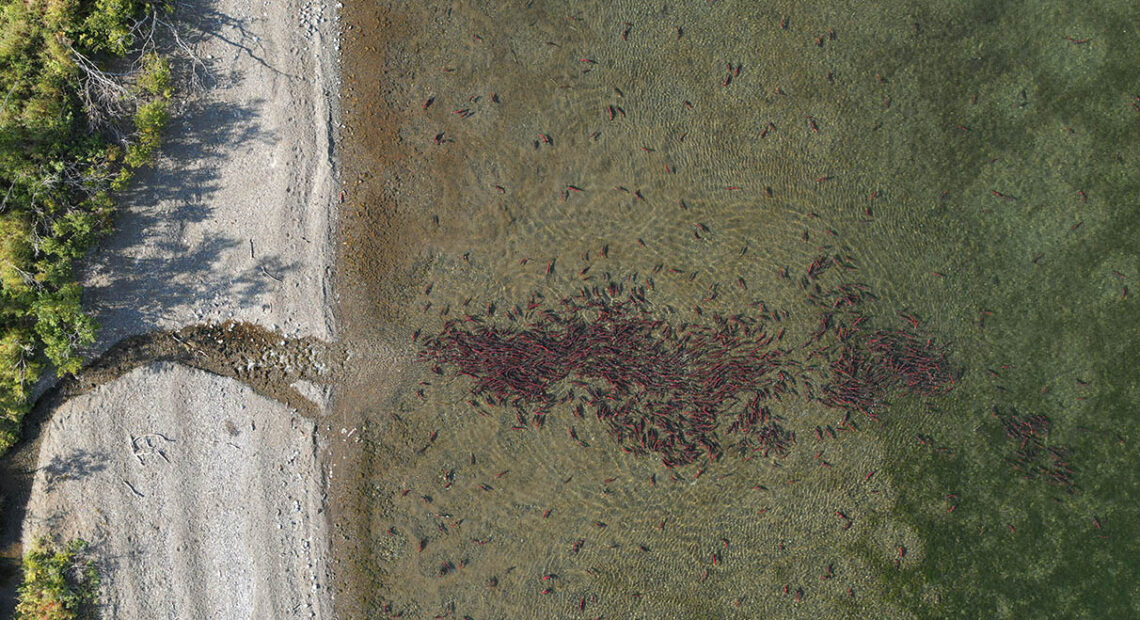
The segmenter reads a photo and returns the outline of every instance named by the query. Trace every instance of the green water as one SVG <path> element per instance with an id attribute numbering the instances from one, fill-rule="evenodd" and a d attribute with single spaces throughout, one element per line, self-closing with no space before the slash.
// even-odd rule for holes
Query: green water
<path id="1" fill-rule="evenodd" d="M 431 2 L 390 11 L 364 6 L 346 9 L 359 60 L 374 46 L 386 69 L 346 68 L 349 132 L 374 159 L 363 158 L 347 240 L 350 268 L 374 311 L 352 328 L 394 353 L 395 363 L 361 367 L 362 384 L 372 386 L 344 408 L 362 424 L 366 447 L 354 562 L 362 605 L 374 616 L 477 618 L 1044 617 L 1130 618 L 1140 615 L 1140 470 L 1137 466 L 1137 332 L 1136 287 L 1140 135 L 1136 31 L 1140 10 L 1130 2 L 881 3 L 704 1 L 664 2 Z M 831 280 L 867 283 L 880 297 L 867 310 L 882 321 L 913 313 L 965 371 L 955 391 L 937 399 L 898 398 L 876 423 L 859 420 L 859 431 L 817 442 L 812 428 L 838 424 L 842 412 L 788 400 L 774 411 L 799 438 L 786 459 L 723 459 L 670 472 L 656 459 L 622 453 L 596 421 L 556 407 L 541 430 L 512 430 L 513 411 L 468 405 L 471 382 L 416 363 L 412 333 L 436 334 L 446 319 L 497 311 L 490 321 L 510 325 L 505 312 L 540 295 L 549 305 L 588 286 L 652 277 L 647 296 L 661 319 L 702 323 L 710 313 L 754 313 L 756 300 L 788 310 L 787 331 L 801 339 L 817 318 L 781 267 L 797 275 L 822 251 L 851 254 L 860 268 Z M 1016 449 L 991 411 L 1047 415 L 1046 445 L 1066 448 L 1075 474 L 1071 489 L 1021 477 L 1010 465 Z M 353 106 L 393 125 L 390 139 L 352 115 Z M 571 425 L 588 449 L 568 437 Z"/>

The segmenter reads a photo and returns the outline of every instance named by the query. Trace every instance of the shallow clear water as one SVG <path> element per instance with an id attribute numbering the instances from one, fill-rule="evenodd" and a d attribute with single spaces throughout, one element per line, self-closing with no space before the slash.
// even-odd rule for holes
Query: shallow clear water
<path id="1" fill-rule="evenodd" d="M 350 334 L 393 355 L 360 365 L 359 389 L 342 402 L 343 414 L 364 424 L 363 478 L 353 484 L 356 591 L 366 609 L 417 617 L 528 618 L 917 617 L 1130 617 L 1140 613 L 1138 566 L 1136 373 L 1138 313 L 1128 290 L 1137 280 L 1138 129 L 1135 6 L 1127 2 L 883 3 L 689 2 L 438 2 L 391 10 L 358 2 L 346 8 L 347 213 L 345 266 L 352 292 Z M 710 314 L 754 313 L 756 299 L 791 313 L 781 326 L 802 339 L 817 321 L 796 278 L 820 252 L 851 254 L 859 267 L 832 280 L 867 283 L 879 297 L 865 310 L 883 322 L 914 314 L 965 371 L 956 389 L 938 399 L 897 398 L 878 420 L 820 441 L 812 429 L 837 424 L 843 412 L 789 400 L 773 409 L 799 438 L 787 457 L 745 460 L 733 455 L 671 471 L 654 458 L 623 453 L 597 422 L 555 407 L 541 429 L 512 430 L 513 410 L 470 406 L 472 382 L 417 363 L 412 334 L 435 335 L 447 319 L 496 312 L 488 321 L 509 326 L 505 311 L 541 295 L 550 305 L 588 286 L 652 279 L 646 296 L 660 319 L 707 324 Z M 1074 472 L 1072 488 L 1024 479 L 1012 466 L 1018 446 L 992 412 L 1043 415 L 1051 422 L 1041 447 L 1063 448 Z"/>

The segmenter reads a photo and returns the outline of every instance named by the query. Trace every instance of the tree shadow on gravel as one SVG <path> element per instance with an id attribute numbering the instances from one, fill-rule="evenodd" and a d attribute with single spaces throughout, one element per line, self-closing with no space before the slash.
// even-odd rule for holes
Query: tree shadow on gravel
<path id="1" fill-rule="evenodd" d="M 304 79 L 269 63 L 258 32 L 258 18 L 229 15 L 220 10 L 218 0 L 183 0 L 179 5 L 176 18 L 180 41 L 194 51 L 204 45 L 220 42 L 224 49 L 232 50 L 233 59 L 244 56 L 273 73 L 294 79 Z M 232 72 L 224 74 L 219 72 L 222 58 L 213 57 L 199 58 L 199 63 L 185 63 L 186 67 L 196 74 L 191 81 L 207 88 L 221 87 L 226 88 L 240 81 L 242 76 Z"/>
<path id="2" fill-rule="evenodd" d="M 229 16 L 215 9 L 212 2 L 203 2 L 204 6 L 196 9 L 194 17 L 187 19 L 203 37 L 217 39 L 234 50 L 235 54 L 246 56 L 266 69 L 281 76 L 302 80 L 301 76 L 293 75 L 265 61 L 259 36 L 253 32 L 255 19 L 246 19 Z"/>
<path id="3" fill-rule="evenodd" d="M 105 453 L 95 453 L 81 449 L 72 451 L 65 456 L 55 455 L 49 463 L 39 468 L 45 474 L 45 491 L 49 491 L 62 482 L 72 480 L 79 480 L 88 476 L 106 469 L 108 457 Z"/>
<path id="4" fill-rule="evenodd" d="M 217 0 L 188 0 L 178 3 L 172 26 L 178 30 L 177 37 L 166 31 L 164 47 L 180 58 L 174 63 L 184 93 L 174 104 L 173 118 L 164 133 L 160 160 L 137 173 L 128 191 L 120 195 L 113 233 L 99 243 L 81 267 L 80 279 L 85 285 L 83 305 L 101 324 L 97 342 L 87 353 L 93 357 L 127 336 L 170 327 L 162 321 L 176 308 L 194 308 L 199 320 L 218 319 L 208 312 L 225 304 L 245 306 L 287 281 L 287 276 L 299 266 L 266 247 L 242 247 L 251 241 L 238 230 L 203 235 L 195 225 L 216 216 L 210 207 L 224 189 L 221 178 L 224 168 L 250 152 L 272 149 L 281 138 L 258 121 L 269 102 L 260 98 L 237 103 L 215 100 L 212 92 L 222 93 L 265 71 L 291 79 L 298 78 L 267 62 L 260 28 L 265 25 L 259 17 L 228 15 Z M 250 257 L 238 272 L 219 277 L 213 266 L 226 256 L 231 266 L 238 251 Z"/>
<path id="5" fill-rule="evenodd" d="M 219 169 L 233 154 L 235 148 L 269 148 L 277 137 L 258 128 L 255 106 L 243 107 L 219 102 L 201 104 L 181 118 L 174 119 L 167 131 L 162 160 L 137 175 L 130 191 L 122 196 L 113 234 L 99 243 L 83 265 L 84 305 L 103 326 L 91 354 L 96 355 L 124 337 L 162 328 L 165 316 L 180 305 L 206 309 L 220 305 L 222 298 L 235 298 L 242 305 L 283 284 L 283 277 L 298 266 L 262 248 L 239 273 L 228 273 L 220 278 L 211 268 L 222 254 L 242 251 L 247 241 L 235 234 L 209 234 L 195 239 L 196 229 L 187 229 L 189 224 L 200 223 L 214 216 L 210 204 L 220 188 Z"/>

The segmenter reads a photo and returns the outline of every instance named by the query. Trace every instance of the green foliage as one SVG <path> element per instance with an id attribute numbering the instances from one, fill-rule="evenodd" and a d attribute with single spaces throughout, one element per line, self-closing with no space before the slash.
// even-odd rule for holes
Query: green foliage
<path id="1" fill-rule="evenodd" d="M 124 160 L 127 166 L 134 168 L 141 167 L 151 160 L 159 146 L 161 133 L 168 121 L 167 100 L 159 99 L 139 106 L 135 116 L 135 123 L 137 134 L 137 138 L 135 142 L 128 146 Z"/>
<path id="2" fill-rule="evenodd" d="M 93 342 L 96 329 L 95 321 L 84 313 L 81 306 L 81 288 L 77 283 L 71 282 L 54 291 L 46 290 L 38 296 L 32 307 L 35 318 L 35 331 L 43 346 L 44 352 L 60 374 L 73 373 L 80 369 L 82 361 L 75 350 L 79 347 Z"/>
<path id="3" fill-rule="evenodd" d="M 25 213 L 11 212 L 0 216 L 0 289 L 7 295 L 19 295 L 30 290 L 26 275 L 32 255 L 30 236 L 32 231 L 30 219 Z"/>
<path id="4" fill-rule="evenodd" d="M 161 134 L 169 120 L 168 102 L 171 95 L 171 72 L 168 60 L 153 53 L 143 56 L 140 75 L 136 82 L 136 87 L 140 95 L 156 97 L 138 107 L 133 118 L 137 135 L 135 142 L 127 147 L 124 162 L 128 168 L 138 168 L 151 161 L 160 144 Z"/>
<path id="5" fill-rule="evenodd" d="M 25 330 L 9 330 L 0 340 L 0 381 L 17 385 L 22 389 L 13 390 L 4 395 L 16 400 L 22 400 L 27 396 L 26 392 L 22 387 L 28 385 L 28 376 L 34 377 L 38 374 L 40 365 L 36 362 L 35 354 L 36 350 L 35 341 L 32 334 Z"/>
<path id="6" fill-rule="evenodd" d="M 79 259 L 91 245 L 100 231 L 100 219 L 97 213 L 86 211 L 71 210 L 51 223 L 51 236 L 45 240 L 41 249 L 44 253 L 52 254 L 65 259 Z"/>
<path id="7" fill-rule="evenodd" d="M 169 61 L 153 52 L 141 55 L 134 49 L 136 24 L 150 11 L 170 11 L 169 3 L 150 0 L 0 0 L 0 219 L 0 454 L 17 439 L 20 420 L 29 408 L 29 390 L 49 361 L 61 375 L 81 368 L 80 348 L 94 341 L 95 323 L 81 311 L 81 288 L 75 281 L 71 264 L 86 253 L 101 233 L 108 231 L 113 204 L 110 192 L 122 189 L 137 168 L 148 165 L 159 148 L 161 135 L 169 119 L 168 103 L 173 91 Z M 130 116 L 109 119 L 121 129 L 132 129 L 130 139 L 115 143 L 90 129 L 83 90 L 99 66 L 117 55 L 136 68 L 115 91 Z"/>
<path id="8" fill-rule="evenodd" d="M 0 391 L 0 409 L 3 413 L 0 417 L 0 445 L 10 445 L 18 441 L 19 420 L 29 409 L 27 388 L 41 372 L 41 367 L 36 358 L 37 344 L 33 334 L 25 329 L 11 329 L 4 332 L 0 339 L 0 383 L 7 388 Z"/>
<path id="9" fill-rule="evenodd" d="M 167 99 L 172 95 L 171 86 L 171 68 L 167 59 L 152 52 L 143 56 L 142 61 L 141 73 L 136 82 L 136 86 L 142 93 L 160 96 Z"/>
<path id="10" fill-rule="evenodd" d="M 92 52 L 113 54 L 121 56 L 127 54 L 134 42 L 129 26 L 141 8 L 139 0 L 96 0 L 94 9 L 83 23 L 79 33 L 79 41 L 87 46 Z"/>
<path id="11" fill-rule="evenodd" d="M 87 543 L 81 539 L 75 539 L 62 547 L 50 539 L 40 537 L 24 555 L 23 564 L 24 579 L 20 587 L 16 615 L 17 620 L 70 620 L 95 617 L 99 576 L 94 564 L 86 555 Z"/>

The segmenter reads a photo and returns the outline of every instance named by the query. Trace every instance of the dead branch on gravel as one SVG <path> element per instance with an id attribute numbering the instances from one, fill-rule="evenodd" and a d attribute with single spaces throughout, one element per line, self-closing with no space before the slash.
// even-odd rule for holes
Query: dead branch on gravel
<path id="1" fill-rule="evenodd" d="M 168 60 L 177 71 L 178 77 L 176 89 L 186 97 L 204 92 L 211 77 L 209 67 L 182 35 L 177 19 L 162 20 L 160 13 L 167 12 L 160 6 L 151 6 L 145 15 L 132 24 L 129 35 L 135 41 L 129 62 L 119 71 L 111 71 L 101 68 L 98 63 L 78 51 L 61 35 L 60 40 L 82 74 L 79 94 L 91 128 L 97 130 L 109 130 L 117 141 L 123 141 L 126 137 L 119 126 L 119 120 L 132 116 L 140 102 L 138 80 L 146 71 L 144 58 L 155 53 Z"/>

